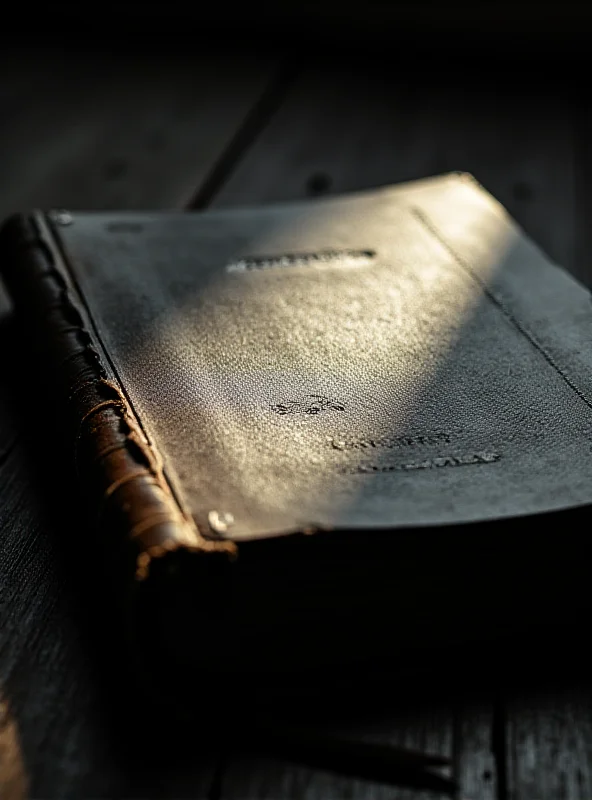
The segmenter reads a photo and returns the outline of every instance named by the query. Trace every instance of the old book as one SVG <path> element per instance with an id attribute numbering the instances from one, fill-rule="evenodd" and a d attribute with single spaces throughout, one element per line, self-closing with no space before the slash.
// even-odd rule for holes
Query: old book
<path id="1" fill-rule="evenodd" d="M 155 658 L 223 674 L 277 675 L 367 660 L 415 646 L 489 636 L 496 629 L 563 622 L 565 604 L 581 607 L 585 599 L 585 568 L 570 537 L 592 497 L 592 306 L 587 290 L 542 254 L 493 198 L 468 175 L 454 174 L 414 183 L 300 203 L 197 213 L 34 213 L 15 216 L 4 225 L 1 241 L 3 274 L 19 315 L 36 337 L 39 369 L 47 367 L 69 425 L 72 460 L 92 511 L 80 535 L 95 536 L 114 571 L 127 575 L 134 630 Z"/>

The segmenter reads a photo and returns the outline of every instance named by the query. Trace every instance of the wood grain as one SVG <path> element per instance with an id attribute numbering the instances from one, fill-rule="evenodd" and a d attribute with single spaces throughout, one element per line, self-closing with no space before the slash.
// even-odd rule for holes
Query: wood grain
<path id="1" fill-rule="evenodd" d="M 501 794 L 500 789 L 504 782 L 504 776 L 499 774 L 500 763 L 496 751 L 494 708 L 491 690 L 487 691 L 485 684 L 481 689 L 482 697 L 466 696 L 455 708 L 455 765 L 460 789 L 459 796 L 462 800 L 498 800 Z"/>
<path id="2" fill-rule="evenodd" d="M 12 86 L 12 75 L 19 73 L 20 63 L 3 66 L 4 117 L 0 131 L 0 167 L 3 177 L 0 204 L 0 216 L 31 207 L 85 209 L 139 209 L 183 207 L 207 175 L 274 74 L 273 62 L 237 54 L 235 61 L 222 54 L 190 58 L 168 54 L 161 59 L 149 54 L 100 53 L 92 50 L 86 53 L 42 51 L 32 55 L 24 73 L 29 81 Z"/>
<path id="3" fill-rule="evenodd" d="M 455 778 L 458 784 L 458 797 L 468 800 L 497 800 L 497 778 L 492 739 L 491 703 L 487 700 L 447 698 L 444 690 L 439 695 L 414 693 L 405 697 L 387 703 L 381 714 L 363 723 L 341 722 L 340 735 L 347 735 L 357 741 L 372 741 L 450 758 L 451 769 L 434 769 L 434 773 Z M 316 798 L 361 800 L 367 798 L 398 800 L 445 800 L 451 793 L 414 785 L 403 778 L 393 781 L 394 785 L 368 780 L 353 779 L 283 761 L 250 757 L 239 752 L 227 755 L 220 797 L 231 800 L 247 797 L 262 800 L 266 798 Z"/>
<path id="4" fill-rule="evenodd" d="M 1 547 L 0 574 L 2 621 L 0 648 L 0 682 L 3 694 L 0 722 L 0 796 L 5 800 L 25 798 L 150 797 L 207 797 L 216 766 L 216 757 L 195 753 L 190 764 L 173 765 L 166 744 L 172 733 L 150 726 L 150 707 L 146 711 L 146 731 L 153 730 L 150 745 L 154 752 L 141 750 L 147 745 L 129 718 L 126 677 L 122 669 L 121 648 L 109 625 L 110 606 L 97 591 L 83 509 L 72 499 L 65 505 L 57 470 L 64 467 L 55 456 L 56 475 L 43 478 L 41 469 L 31 470 L 31 454 L 20 447 L 0 470 L 0 483 L 5 489 L 0 512 Z"/>
<path id="5" fill-rule="evenodd" d="M 446 796 L 432 792 L 418 792 L 411 788 L 387 786 L 369 781 L 358 780 L 310 769 L 284 762 L 238 758 L 228 761 L 222 788 L 222 797 L 234 800 L 247 796 L 254 798 L 296 798 L 337 800 L 337 798 L 390 798 L 400 800 L 428 799 L 441 800 Z M 370 721 L 360 726 L 342 724 L 341 732 L 356 740 L 365 740 L 379 742 L 452 758 L 453 750 L 453 733 L 451 708 L 425 708 L 420 701 L 419 706 L 397 710 L 391 707 L 386 718 Z"/>
<path id="6" fill-rule="evenodd" d="M 585 684 L 579 687 L 556 686 L 549 690 L 523 690 L 509 695 L 506 708 L 508 775 L 508 800 L 586 800 L 592 796 L 592 691 Z"/>

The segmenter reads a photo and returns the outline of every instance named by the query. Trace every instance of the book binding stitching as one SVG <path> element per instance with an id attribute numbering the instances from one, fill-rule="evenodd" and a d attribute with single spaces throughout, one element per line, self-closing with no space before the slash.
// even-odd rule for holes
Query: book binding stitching
<path id="1" fill-rule="evenodd" d="M 120 387 L 110 379 L 84 317 L 77 304 L 67 278 L 68 269 L 64 262 L 61 271 L 58 262 L 65 260 L 43 231 L 38 219 L 32 215 L 17 215 L 6 222 L 1 234 L 8 258 L 3 270 L 5 280 L 17 304 L 22 306 L 39 332 L 50 364 L 58 372 L 69 417 L 74 422 L 72 434 L 75 468 L 83 488 L 93 495 L 94 504 L 102 529 L 121 531 L 134 550 L 135 578 L 142 581 L 149 575 L 151 561 L 180 548 L 196 552 L 225 552 L 231 556 L 236 555 L 236 546 L 233 542 L 203 538 L 190 514 L 184 513 L 167 480 L 159 453 L 148 441 Z"/>

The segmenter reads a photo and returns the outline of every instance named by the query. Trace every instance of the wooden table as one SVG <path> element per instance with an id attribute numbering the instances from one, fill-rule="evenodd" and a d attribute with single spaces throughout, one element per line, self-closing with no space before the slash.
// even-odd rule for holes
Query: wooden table
<path id="1" fill-rule="evenodd" d="M 469 170 L 501 201 L 549 255 L 585 280 L 591 280 L 588 201 L 581 188 L 590 168 L 584 148 L 589 119 L 562 80 L 533 82 L 532 70 L 486 76 L 477 84 L 470 70 L 433 70 L 430 80 L 410 69 L 393 73 L 351 53 L 316 62 L 250 52 L 232 47 L 229 51 L 196 55 L 76 51 L 5 51 L 0 58 L 0 216 L 31 207 L 60 207 L 72 209 L 207 208 L 283 200 L 370 187 L 456 170 Z M 42 501 L 38 486 L 52 470 L 52 455 L 39 451 L 34 465 L 35 426 L 18 400 L 23 361 L 7 299 L 1 294 L 0 345 L 2 376 L 0 399 L 0 791 L 1 798 L 237 798 L 387 798 L 425 800 L 438 795 L 351 779 L 237 751 L 195 757 L 173 767 L 160 762 L 158 741 L 145 759 L 127 760 L 105 734 L 103 696 L 72 583 L 72 562 L 64 569 L 61 528 Z M 556 682 L 555 687 L 498 685 L 476 661 L 471 691 L 450 693 L 444 685 L 431 691 L 404 691 L 379 724 L 359 734 L 451 756 L 462 798 L 489 800 L 592 799 L 592 689 L 585 680 Z M 60 512 L 63 525 L 72 525 L 65 491 Z"/>

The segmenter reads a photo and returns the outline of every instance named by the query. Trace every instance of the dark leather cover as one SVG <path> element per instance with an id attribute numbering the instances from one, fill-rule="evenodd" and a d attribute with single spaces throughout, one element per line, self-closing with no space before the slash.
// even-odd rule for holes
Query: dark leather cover
<path id="1" fill-rule="evenodd" d="M 103 526 L 129 545 L 137 581 L 142 582 L 169 551 L 204 555 L 201 565 L 237 557 L 245 575 L 258 574 L 257 554 L 272 553 L 256 543 L 274 539 L 273 604 L 266 593 L 250 607 L 253 616 L 294 594 L 294 581 L 280 565 L 296 557 L 301 583 L 327 581 L 326 560 L 322 579 L 311 562 L 329 541 L 334 553 L 351 545 L 365 569 L 384 558 L 385 542 L 417 529 L 434 532 L 456 523 L 483 523 L 584 506 L 592 500 L 592 347 L 592 307 L 587 290 L 547 259 L 470 176 L 455 174 L 411 184 L 303 203 L 202 213 L 34 213 L 7 222 L 2 241 L 5 280 L 19 308 L 41 332 L 72 426 L 75 455 L 82 482 L 94 498 Z M 215 568 L 202 577 L 215 592 Z M 356 557 L 348 565 L 350 585 L 356 578 Z"/>

